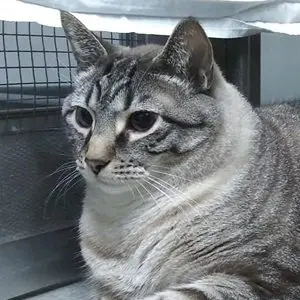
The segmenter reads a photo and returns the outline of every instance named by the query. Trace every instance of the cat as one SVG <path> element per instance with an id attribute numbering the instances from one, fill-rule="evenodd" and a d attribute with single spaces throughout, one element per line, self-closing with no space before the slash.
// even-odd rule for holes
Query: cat
<path id="1" fill-rule="evenodd" d="M 78 169 L 87 183 L 80 225 L 81 247 L 95 299 L 128 300 L 145 300 L 300 299 L 300 105 L 281 104 L 254 109 L 234 86 L 226 81 L 215 61 L 211 43 L 199 22 L 190 16 L 179 22 L 164 46 L 150 45 L 128 48 L 102 41 L 70 13 L 62 11 L 61 18 L 63 27 L 77 62 L 77 74 L 73 91 L 64 101 L 62 112 L 66 122 L 69 136 L 74 146 L 74 153 Z"/>

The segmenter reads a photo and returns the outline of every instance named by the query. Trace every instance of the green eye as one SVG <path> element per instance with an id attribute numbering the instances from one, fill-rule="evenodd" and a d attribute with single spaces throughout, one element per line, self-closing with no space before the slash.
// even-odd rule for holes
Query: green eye
<path id="1" fill-rule="evenodd" d="M 87 109 L 83 108 L 84 107 L 77 106 L 75 110 L 75 118 L 78 125 L 84 128 L 89 128 L 92 126 L 93 120 L 93 119 L 90 113 Z"/>
<path id="2" fill-rule="evenodd" d="M 128 123 L 128 127 L 133 130 L 139 132 L 145 132 L 147 131 L 153 126 L 157 119 L 158 115 L 155 113 L 147 111 L 136 111 L 138 112 L 134 112 L 130 117 Z"/>

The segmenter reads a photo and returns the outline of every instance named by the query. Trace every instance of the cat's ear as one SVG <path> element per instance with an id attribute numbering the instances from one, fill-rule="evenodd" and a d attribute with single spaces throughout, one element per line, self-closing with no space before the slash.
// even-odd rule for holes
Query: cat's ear
<path id="1" fill-rule="evenodd" d="M 78 68 L 80 70 L 84 70 L 91 66 L 95 64 L 102 58 L 106 56 L 113 51 L 113 46 L 111 46 L 107 43 L 100 40 L 94 33 L 89 30 L 75 17 L 71 14 L 62 10 L 60 13 L 62 26 L 65 32 L 66 36 L 70 43 L 73 51 L 74 56 L 77 62 Z"/>
<path id="2" fill-rule="evenodd" d="M 156 58 L 161 62 L 171 71 L 183 76 L 194 83 L 202 89 L 206 90 L 210 88 L 213 76 L 213 51 L 212 46 L 205 32 L 196 19 L 189 17 L 190 18 L 183 19 L 176 27 L 166 43 L 161 54 Z"/>

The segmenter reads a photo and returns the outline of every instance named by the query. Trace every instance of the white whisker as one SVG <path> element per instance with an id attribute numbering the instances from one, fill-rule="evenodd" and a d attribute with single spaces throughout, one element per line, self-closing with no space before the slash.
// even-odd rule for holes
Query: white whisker
<path id="1" fill-rule="evenodd" d="M 73 171 L 58 182 L 46 199 L 45 201 L 44 208 L 44 215 L 45 217 L 46 213 L 49 203 L 51 199 L 51 198 L 56 191 L 63 186 L 65 187 L 65 183 L 67 182 L 71 183 L 70 182 L 77 176 L 77 170 L 75 170 Z M 57 200 L 57 199 L 56 199 L 55 204 L 56 206 Z M 68 180 L 72 179 L 71 181 Z M 75 177 L 74 176 L 75 174 Z"/>
<path id="2" fill-rule="evenodd" d="M 187 204 L 193 209 L 195 209 L 189 201 L 192 201 L 192 199 L 188 198 L 185 194 L 178 190 L 168 183 L 164 181 L 163 180 L 150 175 L 148 178 L 163 188 L 170 192 L 176 197 L 177 197 L 182 200 L 182 203 L 177 204 L 179 208 L 180 208 L 182 212 L 186 217 L 186 221 L 189 222 L 189 217 L 182 206 L 182 205 Z"/>
<path id="3" fill-rule="evenodd" d="M 69 171 L 77 167 L 73 164 L 76 162 L 73 161 L 71 162 L 67 162 L 59 166 L 58 168 L 48 175 L 47 175 L 43 178 L 40 180 L 42 181 L 58 173 L 63 172 Z"/>
<path id="4" fill-rule="evenodd" d="M 193 183 L 195 181 L 189 180 L 186 179 L 186 178 L 169 173 L 159 171 L 152 169 L 149 171 L 152 172 L 168 176 L 176 178 L 181 179 L 187 182 Z M 197 184 L 198 185 L 202 187 L 210 187 L 211 185 L 212 184 L 208 184 L 201 182 L 198 181 Z M 216 187 L 213 188 L 216 190 L 221 190 L 220 188 Z M 154 176 L 152 177 L 155 177 L 157 179 L 161 179 L 161 178 Z M 154 166 L 153 164 L 152 166 Z M 175 188 L 174 186 L 173 188 Z"/>
<path id="5" fill-rule="evenodd" d="M 151 178 L 147 177 L 147 178 L 151 180 L 153 182 L 146 181 L 148 184 L 152 186 L 162 194 L 167 197 L 167 199 L 171 200 L 172 203 L 172 197 L 160 188 L 161 187 L 165 188 L 168 192 L 169 191 L 171 190 L 167 188 L 163 185 L 156 181 Z M 181 209 L 184 214 L 183 208 L 182 210 L 182 207 L 179 206 L 181 205 L 177 206 Z M 157 186 L 157 184 L 160 186 L 160 187 Z"/>
<path id="6" fill-rule="evenodd" d="M 137 197 L 135 193 L 136 186 L 132 187 L 130 184 L 128 185 L 131 191 L 133 198 L 136 199 Z"/>
<path id="7" fill-rule="evenodd" d="M 164 172 L 159 171 L 152 169 L 151 168 L 151 172 L 154 172 L 160 174 L 169 176 L 175 178 L 181 179 L 188 182 L 192 182 L 191 180 L 187 180 L 186 178 L 179 176 Z"/>
<path id="8" fill-rule="evenodd" d="M 178 196 L 184 201 L 184 205 L 186 203 L 188 203 L 192 209 L 194 209 L 194 208 L 189 201 L 191 201 L 197 205 L 197 202 L 189 197 L 184 193 L 180 190 L 169 183 L 160 178 L 151 175 L 149 176 L 153 179 L 151 180 L 156 180 L 162 182 L 162 184 L 167 185 L 171 190 L 172 188 L 173 192 L 174 193 Z"/>
<path id="9" fill-rule="evenodd" d="M 159 206 L 159 202 L 157 200 L 148 188 L 144 187 L 146 186 L 144 185 L 140 182 L 139 183 L 150 196 L 157 205 L 158 206 Z"/>
<path id="10" fill-rule="evenodd" d="M 80 174 L 77 174 L 71 181 L 75 180 L 73 179 L 80 178 L 77 180 L 71 185 L 67 188 L 62 196 L 63 198 L 67 193 L 69 191 L 75 186 L 82 180 L 82 176 L 81 178 Z"/>
<path id="11" fill-rule="evenodd" d="M 79 174 L 79 173 L 76 172 L 72 177 L 67 180 L 61 188 L 59 192 L 56 197 L 56 203 L 59 198 L 64 197 L 64 195 L 67 193 L 65 192 L 64 192 L 72 182 L 74 179 L 78 178 Z"/>
<path id="12" fill-rule="evenodd" d="M 166 193 L 158 187 L 157 186 L 156 184 L 150 182 L 146 179 L 143 179 L 143 181 L 144 181 L 148 184 L 150 185 L 157 190 L 162 194 L 166 196 L 168 200 L 171 200 L 172 202 L 172 198 Z M 157 206 L 158 208 L 162 208 L 162 206 L 163 202 L 159 203 L 156 199 L 156 203 L 158 204 Z M 184 211 L 179 207 L 181 206 L 178 206 L 182 211 L 184 215 Z M 179 237 L 175 232 L 175 234 L 179 239 Z M 148 179 L 150 179 L 149 177 Z"/>
<path id="13" fill-rule="evenodd" d="M 173 168 L 167 167 L 156 165 L 151 165 L 151 167 L 154 167 L 163 169 L 167 170 L 171 170 Z"/>

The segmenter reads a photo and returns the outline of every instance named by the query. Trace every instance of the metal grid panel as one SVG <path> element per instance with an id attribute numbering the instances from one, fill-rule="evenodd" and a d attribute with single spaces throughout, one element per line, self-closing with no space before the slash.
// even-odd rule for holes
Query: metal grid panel
<path id="1" fill-rule="evenodd" d="M 59 109 L 61 103 L 61 99 L 70 91 L 71 83 L 71 75 L 75 65 L 74 59 L 71 56 L 69 46 L 61 29 L 42 26 L 32 23 L 22 23 L 6 22 L 2 21 L 1 28 L 1 38 L 2 44 L 0 48 L 1 63 L 0 68 L 0 118 L 3 119 L 24 117 L 29 115 L 34 116 L 41 112 L 48 114 Z"/>
<path id="2" fill-rule="evenodd" d="M 23 23 L 2 21 L 0 24 L 0 133 L 5 134 L 12 132 L 21 131 L 25 128 L 28 129 L 28 125 L 24 121 L 41 115 L 45 116 L 44 125 L 44 129 L 52 128 L 53 124 L 48 122 L 48 115 L 59 114 L 63 98 L 71 91 L 72 79 L 76 66 L 75 61 L 63 31 L 61 28 L 55 28 L 44 26 L 35 23 L 21 22 Z M 133 46 L 146 43 L 147 39 L 145 35 L 110 33 L 106 32 L 99 32 L 100 37 L 114 44 L 119 44 L 129 46 Z M 31 129 L 36 130 L 34 124 Z"/>

